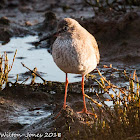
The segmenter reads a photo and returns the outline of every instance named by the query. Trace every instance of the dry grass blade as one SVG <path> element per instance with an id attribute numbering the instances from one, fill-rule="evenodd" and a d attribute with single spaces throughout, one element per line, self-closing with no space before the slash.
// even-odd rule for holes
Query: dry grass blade
<path id="1" fill-rule="evenodd" d="M 139 81 L 137 76 L 136 74 L 137 85 L 137 89 L 136 93 L 139 98 L 139 94 L 140 86 Z"/>
<path id="2" fill-rule="evenodd" d="M 99 103 L 90 97 L 86 94 L 84 94 L 86 98 L 90 99 L 91 101 L 99 107 L 102 107 L 102 104 Z"/>
<path id="3" fill-rule="evenodd" d="M 37 68 L 35 67 L 33 71 L 34 72 L 34 73 L 33 72 L 32 75 L 32 79 L 31 84 L 32 86 L 35 82 L 36 74 L 34 74 L 35 73 L 37 72 Z"/>
<path id="4" fill-rule="evenodd" d="M 22 82 L 21 84 L 23 84 L 30 79 L 30 76 L 28 77 L 23 81 Z"/>
<path id="5" fill-rule="evenodd" d="M 13 66 L 17 52 L 17 51 L 16 49 L 13 59 L 12 64 L 13 65 L 9 66 L 9 70 L 8 71 L 10 72 Z"/>
<path id="6" fill-rule="evenodd" d="M 24 66 L 26 65 L 21 62 L 22 66 L 26 68 L 32 73 L 33 73 L 37 76 L 42 79 L 44 83 L 48 82 L 37 73 L 26 66 Z"/>
<path id="7" fill-rule="evenodd" d="M 102 78 L 111 88 L 115 88 L 119 90 L 120 90 L 120 92 L 124 94 L 126 97 L 126 94 L 124 90 L 113 84 L 109 81 L 108 82 L 104 76 L 102 76 L 102 75 L 98 69 L 97 70 L 99 74 Z"/>

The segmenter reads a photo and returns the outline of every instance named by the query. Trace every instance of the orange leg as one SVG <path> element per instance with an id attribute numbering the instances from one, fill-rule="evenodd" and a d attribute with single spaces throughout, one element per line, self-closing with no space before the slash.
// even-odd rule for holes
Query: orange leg
<path id="1" fill-rule="evenodd" d="M 68 83 L 68 79 L 67 74 L 66 72 L 66 76 L 65 87 L 65 92 L 64 101 L 63 108 L 65 111 L 66 107 L 66 103 L 67 93 Z M 55 119 L 59 117 L 61 113 L 61 111 L 54 117 Z"/>
<path id="2" fill-rule="evenodd" d="M 76 113 L 82 113 L 89 114 L 94 116 L 96 115 L 92 113 L 87 110 L 85 99 L 84 90 L 84 74 L 82 77 L 82 84 L 81 82 L 82 88 L 83 99 L 84 109 L 83 107 L 82 111 Z"/>
<path id="3" fill-rule="evenodd" d="M 66 72 L 66 76 L 65 89 L 65 93 L 64 100 L 63 109 L 66 109 L 66 103 L 67 93 L 68 83 L 68 79 L 67 74 Z"/>
<path id="4" fill-rule="evenodd" d="M 84 91 L 84 74 L 82 77 L 82 80 L 81 84 L 82 88 L 83 100 L 84 107 L 82 111 L 76 113 L 84 113 L 88 114 L 88 112 L 86 106 L 85 98 Z"/>

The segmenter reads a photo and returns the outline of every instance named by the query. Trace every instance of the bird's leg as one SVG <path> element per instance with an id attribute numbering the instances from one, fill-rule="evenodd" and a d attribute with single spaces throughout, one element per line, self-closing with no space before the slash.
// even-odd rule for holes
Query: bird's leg
<path id="1" fill-rule="evenodd" d="M 81 84 L 82 88 L 83 100 L 84 107 L 82 111 L 76 113 L 84 113 L 88 114 L 88 112 L 86 106 L 85 98 L 84 91 L 84 75 L 82 75 L 82 80 Z"/>
<path id="2" fill-rule="evenodd" d="M 82 75 L 82 83 L 81 81 L 82 89 L 83 99 L 84 109 L 83 107 L 82 111 L 76 113 L 82 113 L 89 114 L 95 116 L 96 116 L 96 115 L 88 111 L 86 105 L 84 91 L 84 75 Z"/>
<path id="3" fill-rule="evenodd" d="M 66 72 L 66 76 L 65 87 L 65 93 L 64 100 L 63 109 L 66 109 L 66 103 L 67 93 L 68 83 L 68 79 L 67 74 Z"/>
<path id="4" fill-rule="evenodd" d="M 67 93 L 68 83 L 68 79 L 67 74 L 66 72 L 66 76 L 65 87 L 65 92 L 64 101 L 63 108 L 65 111 L 66 107 L 66 103 Z M 55 119 L 59 117 L 57 116 L 60 116 L 61 112 L 61 111 L 54 117 Z"/>

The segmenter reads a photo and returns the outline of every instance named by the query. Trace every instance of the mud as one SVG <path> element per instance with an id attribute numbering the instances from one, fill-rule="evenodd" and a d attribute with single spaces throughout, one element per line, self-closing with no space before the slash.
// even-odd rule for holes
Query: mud
<path id="1" fill-rule="evenodd" d="M 17 37 L 17 36 L 20 37 L 18 36 L 22 37 L 26 35 L 32 34 L 32 35 L 34 34 L 30 31 L 24 26 L 19 25 L 13 22 L 13 24 L 8 18 L 4 16 L 0 18 L 0 41 L 3 41 L 3 44 L 9 42 L 11 37 L 14 37 L 12 36 Z"/>
<path id="2" fill-rule="evenodd" d="M 79 89 L 80 84 L 70 84 L 71 94 L 69 94 L 67 99 L 68 103 L 68 106 L 66 110 L 62 110 L 60 115 L 57 116 L 62 108 L 64 92 L 64 83 L 57 83 L 53 82 L 51 83 L 49 82 L 45 85 L 39 84 L 31 85 L 33 86 L 22 85 L 18 85 L 10 87 L 5 88 L 0 94 L 0 106 L 1 112 L 0 129 L 1 133 L 8 132 L 13 132 L 19 134 L 24 134 L 33 133 L 31 134 L 39 133 L 43 135 L 40 139 L 44 139 L 45 135 L 45 133 L 51 133 L 49 132 L 56 133 L 61 133 L 61 138 L 63 134 L 67 138 L 69 134 L 69 131 L 72 132 L 71 135 L 75 135 L 76 132 L 77 137 L 81 137 L 81 139 L 83 135 L 85 136 L 83 133 L 87 133 L 83 128 L 83 132 L 81 132 L 80 127 L 84 127 L 89 131 L 90 126 L 86 124 L 86 121 L 90 121 L 90 124 L 94 122 L 94 118 L 86 115 L 79 115 L 75 112 L 82 110 L 83 106 L 82 101 L 82 96 L 80 92 L 80 87 Z M 36 139 L 38 138 L 32 137 L 29 139 Z M 24 136 L 19 139 L 25 139 L 25 136 Z M 78 129 L 74 127 L 78 125 Z M 77 93 L 73 91 L 74 90 L 78 91 L 77 92 Z M 80 134 L 78 134 L 78 131 L 80 131 Z M 36 117 L 40 116 L 38 119 Z M 70 126 L 72 128 L 69 128 L 69 124 Z M 22 120 L 19 119 L 22 117 Z M 56 139 L 59 137 L 55 137 Z M 30 118 L 33 120 L 28 119 Z"/>
<path id="3" fill-rule="evenodd" d="M 4 44 L 8 42 L 13 37 L 21 37 L 29 35 L 38 35 L 39 42 L 32 42 L 36 47 L 43 48 L 47 48 L 51 53 L 51 46 L 55 38 L 52 34 L 56 31 L 56 27 L 59 20 L 64 17 L 71 17 L 77 19 L 83 27 L 85 27 L 90 33 L 94 35 L 98 43 L 101 57 L 100 65 L 98 66 L 101 71 L 109 80 L 113 80 L 114 84 L 121 84 L 125 88 L 126 79 L 123 77 L 119 78 L 119 73 L 114 73 L 118 75 L 111 78 L 110 73 L 113 72 L 109 69 L 103 69 L 103 65 L 113 63 L 114 66 L 121 70 L 125 69 L 131 73 L 136 69 L 138 70 L 138 77 L 140 77 L 140 73 L 139 72 L 140 68 L 139 64 L 140 60 L 140 25 L 139 27 L 140 19 L 140 15 L 139 11 L 125 13 L 123 12 L 113 16 L 113 13 L 108 13 L 95 15 L 91 7 L 80 0 L 73 1 L 58 1 L 54 0 L 50 1 L 40 0 L 42 1 L 24 0 L 20 1 L 14 0 L 2 0 L 0 4 L 0 41 Z M 80 82 L 70 84 L 69 88 L 67 101 L 68 105 L 65 111 L 61 109 L 63 105 L 64 90 L 65 84 L 60 82 L 54 82 L 48 81 L 46 85 L 41 84 L 27 85 L 22 85 L 15 83 L 9 83 L 9 87 L 7 87 L 0 92 L 0 133 L 11 132 L 19 134 L 26 134 L 19 137 L 12 137 L 11 140 L 24 139 L 28 138 L 24 135 L 37 133 L 41 136 L 31 136 L 27 137 L 32 140 L 37 139 L 48 139 L 50 135 L 54 135 L 50 139 L 91 139 L 94 137 L 98 138 L 99 134 L 95 134 L 92 128 L 96 118 L 90 116 L 78 114 L 75 112 L 81 111 L 83 106 Z M 90 77 L 86 80 L 85 89 L 86 93 L 95 98 L 95 94 L 98 89 L 98 84 Z M 92 72 L 98 80 L 99 78 L 96 70 Z M 56 132 L 62 135 L 60 137 L 56 136 Z M 91 109 L 89 103 L 87 103 L 89 111 Z M 9 136 L 2 139 L 10 140 Z M 60 110 L 61 114 L 56 118 L 56 117 Z M 44 41 L 41 41 L 45 38 L 48 38 Z M 16 59 L 24 59 L 20 57 Z M 102 95 L 100 96 L 104 99 Z"/>
<path id="4" fill-rule="evenodd" d="M 10 138 L 13 140 L 22 139 L 24 140 L 28 138 L 32 140 L 40 139 L 42 140 L 50 138 L 51 139 L 74 139 L 72 138 L 79 139 L 91 139 L 95 136 L 98 140 L 103 138 L 96 132 L 95 133 L 94 125 L 97 121 L 94 115 L 78 114 L 77 112 L 82 110 L 83 106 L 82 96 L 81 89 L 81 82 L 71 83 L 69 84 L 67 100 L 67 106 L 66 111 L 62 109 L 64 95 L 64 91 L 65 83 L 47 81 L 47 84 L 40 84 L 26 85 L 14 83 L 9 83 L 7 87 L 0 92 L 0 113 L 1 111 L 0 118 L 1 116 L 0 123 L 0 131 L 3 135 L 5 132 L 10 133 L 21 134 L 20 137 L 16 135 L 16 138 Z M 88 95 L 99 102 L 99 99 L 95 96 L 96 92 L 99 93 L 99 87 L 94 79 L 96 77 L 99 81 L 100 77 L 98 75 L 96 70 L 92 73 L 94 74 L 94 78 L 90 76 L 90 75 L 86 78 L 85 83 L 85 90 Z M 109 68 L 104 70 L 102 67 L 102 73 L 110 80 L 115 84 L 122 84 L 121 88 L 126 88 L 126 84 L 123 84 L 128 80 L 122 75 L 120 79 L 119 73 Z M 88 100 L 87 101 L 87 107 L 90 112 L 92 112 L 91 105 L 93 106 L 97 113 L 100 113 L 95 105 Z M 105 100 L 109 96 L 104 96 L 100 91 L 100 99 Z M 4 139 L 9 140 L 9 137 L 5 137 Z M 35 137 L 34 134 L 39 134 Z M 108 137 L 104 138 L 108 140 Z"/>

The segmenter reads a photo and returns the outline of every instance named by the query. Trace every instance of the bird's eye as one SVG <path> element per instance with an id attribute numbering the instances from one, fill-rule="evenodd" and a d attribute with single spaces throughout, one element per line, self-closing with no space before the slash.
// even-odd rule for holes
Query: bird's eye
<path id="1" fill-rule="evenodd" d="M 64 26 L 63 30 L 66 31 L 68 30 L 68 27 L 66 26 Z"/>

